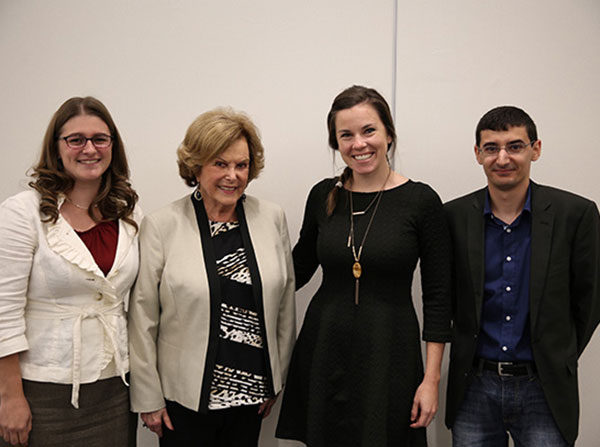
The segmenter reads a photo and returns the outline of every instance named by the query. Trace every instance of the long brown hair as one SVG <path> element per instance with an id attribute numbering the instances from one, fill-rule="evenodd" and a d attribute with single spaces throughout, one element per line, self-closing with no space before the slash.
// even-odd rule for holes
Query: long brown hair
<path id="1" fill-rule="evenodd" d="M 388 152 L 395 150 L 396 136 L 395 127 L 389 106 L 384 98 L 374 89 L 362 86 L 355 85 L 346 89 L 336 96 L 327 117 L 328 137 L 329 146 L 334 150 L 339 149 L 336 133 L 336 128 L 335 121 L 338 112 L 364 103 L 371 105 L 376 111 L 386 130 L 387 135 L 391 137 L 391 141 L 388 147 Z M 347 166 L 343 171 L 335 185 L 329 193 L 327 197 L 326 206 L 327 215 L 330 217 L 336 207 L 339 191 L 346 181 L 352 177 L 352 170 Z"/>
<path id="2" fill-rule="evenodd" d="M 33 180 L 28 184 L 41 194 L 40 211 L 44 216 L 43 222 L 56 222 L 59 216 L 58 203 L 58 196 L 71 190 L 74 185 L 74 179 L 66 173 L 60 159 L 58 147 L 58 137 L 65 123 L 75 116 L 84 115 L 91 115 L 100 118 L 108 127 L 113 140 L 112 145 L 112 159 L 109 167 L 102 176 L 101 185 L 97 195 L 88 208 L 88 213 L 93 220 L 97 222 L 97 218 L 92 211 L 96 204 L 104 220 L 110 220 L 121 219 L 134 226 L 137 231 L 138 226 L 131 216 L 138 198 L 137 193 L 132 189 L 129 179 L 129 170 L 122 139 L 114 122 L 107 108 L 97 98 L 89 97 L 73 97 L 64 102 L 54 114 L 47 128 L 44 138 L 40 158 L 32 173 Z"/>

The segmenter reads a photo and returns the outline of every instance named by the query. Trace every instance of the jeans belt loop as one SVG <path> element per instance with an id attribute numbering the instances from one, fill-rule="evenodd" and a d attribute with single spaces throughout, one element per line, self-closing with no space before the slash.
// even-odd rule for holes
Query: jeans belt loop
<path id="1" fill-rule="evenodd" d="M 535 370 L 531 363 L 527 363 L 526 366 L 528 376 L 530 381 L 534 380 L 535 378 Z"/>
<path id="2" fill-rule="evenodd" d="M 477 361 L 476 367 L 475 370 L 476 376 L 480 377 L 483 373 L 484 364 L 484 360 L 481 358 L 480 357 Z"/>

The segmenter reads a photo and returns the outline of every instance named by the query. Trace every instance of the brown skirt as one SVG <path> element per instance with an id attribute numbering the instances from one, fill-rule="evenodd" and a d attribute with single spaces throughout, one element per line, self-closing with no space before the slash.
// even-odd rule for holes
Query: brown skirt
<path id="1" fill-rule="evenodd" d="M 129 411 L 129 398 L 128 389 L 120 379 L 117 377 L 81 385 L 79 399 L 79 410 L 70 405 L 72 385 L 38 382 L 23 380 L 24 393 L 29 402 L 32 414 L 32 430 L 29 436 L 29 447 L 64 447 L 68 446 L 97 447 L 136 447 L 137 415 Z M 0 437 L 0 447 L 8 446 Z"/>

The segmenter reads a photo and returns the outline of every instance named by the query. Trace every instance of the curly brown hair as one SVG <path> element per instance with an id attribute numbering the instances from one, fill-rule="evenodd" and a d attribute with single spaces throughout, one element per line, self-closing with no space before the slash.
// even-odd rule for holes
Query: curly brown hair
<path id="1" fill-rule="evenodd" d="M 102 102 L 95 98 L 89 97 L 73 97 L 64 102 L 54 114 L 47 128 L 44 138 L 40 158 L 31 175 L 35 179 L 28 184 L 41 195 L 40 206 L 40 212 L 46 216 L 42 221 L 55 223 L 59 217 L 58 198 L 60 194 L 65 194 L 74 187 L 74 179 L 66 173 L 60 159 L 58 147 L 58 137 L 65 123 L 75 116 L 84 115 L 91 115 L 100 118 L 108 127 L 113 140 L 112 147 L 112 158 L 109 168 L 104 172 L 98 193 L 88 208 L 88 213 L 93 220 L 99 222 L 92 210 L 96 205 L 102 216 L 102 220 L 112 220 L 121 219 L 138 229 L 138 225 L 131 216 L 138 198 L 137 193 L 132 189 L 129 179 L 129 169 L 122 140 L 117 128 L 108 110 Z"/>

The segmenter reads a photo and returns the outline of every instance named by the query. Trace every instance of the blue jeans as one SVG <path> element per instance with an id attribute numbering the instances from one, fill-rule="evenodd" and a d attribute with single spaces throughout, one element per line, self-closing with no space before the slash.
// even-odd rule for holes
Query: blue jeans
<path id="1" fill-rule="evenodd" d="M 551 413 L 536 375 L 510 376 L 499 376 L 495 371 L 475 371 L 452 428 L 453 447 L 507 447 L 509 433 L 516 447 L 569 447 L 558 429 Z"/>

